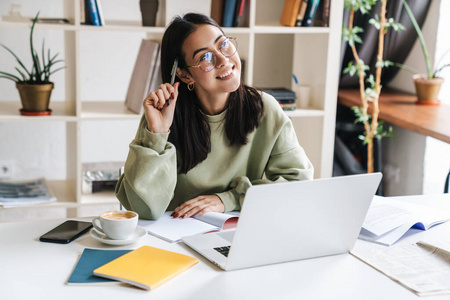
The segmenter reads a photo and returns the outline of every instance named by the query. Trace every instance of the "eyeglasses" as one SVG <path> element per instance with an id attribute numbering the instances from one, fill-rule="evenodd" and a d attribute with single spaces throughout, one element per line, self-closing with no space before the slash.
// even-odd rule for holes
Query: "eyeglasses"
<path id="1" fill-rule="evenodd" d="M 200 57 L 196 66 L 186 66 L 186 68 L 191 67 L 196 68 L 200 68 L 203 72 L 208 72 L 212 71 L 215 67 L 217 62 L 217 55 L 213 52 L 207 52 Z M 218 49 L 222 55 L 226 57 L 230 57 L 234 55 L 237 51 L 238 44 L 237 43 L 237 38 L 228 37 L 222 41 Z"/>

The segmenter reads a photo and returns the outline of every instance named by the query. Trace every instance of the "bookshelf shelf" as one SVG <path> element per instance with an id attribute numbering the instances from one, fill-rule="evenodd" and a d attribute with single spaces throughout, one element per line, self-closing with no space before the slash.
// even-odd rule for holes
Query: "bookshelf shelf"
<path id="1" fill-rule="evenodd" d="M 65 168 L 66 179 L 52 183 L 59 201 L 47 206 L 67 208 L 68 216 L 82 216 L 85 212 L 82 208 L 110 205 L 119 205 L 112 192 L 88 195 L 82 194 L 82 163 L 93 161 L 85 158 L 86 151 L 91 147 L 104 150 L 105 155 L 99 159 L 125 161 L 126 155 L 109 158 L 109 150 L 114 147 L 126 147 L 134 137 L 136 125 L 125 136 L 118 136 L 113 128 L 121 128 L 139 122 L 140 116 L 127 110 L 124 105 L 125 93 L 129 83 L 132 68 L 129 57 L 137 54 L 128 50 L 121 52 L 121 43 L 139 45 L 142 38 L 161 40 L 166 27 L 142 27 L 140 17 L 126 17 L 130 20 L 118 20 L 121 16 L 109 16 L 109 12 L 120 11 L 126 14 L 137 7 L 116 1 L 101 0 L 105 14 L 105 26 L 98 27 L 80 24 L 80 0 L 65 0 L 59 17 L 68 19 L 71 24 L 36 24 L 36 30 L 56 32 L 61 37 L 62 53 L 67 67 L 64 71 L 65 82 L 63 98 L 51 102 L 52 115 L 45 117 L 24 117 L 19 114 L 20 100 L 0 101 L 0 124 L 9 123 L 10 127 L 22 122 L 34 123 L 60 121 L 64 123 Z M 239 54 L 245 61 L 245 80 L 247 84 L 260 88 L 281 87 L 293 89 L 292 74 L 296 74 L 303 84 L 311 85 L 311 107 L 285 112 L 293 121 L 298 139 L 315 166 L 315 178 L 331 176 L 332 171 L 335 115 L 337 94 L 343 5 L 343 0 L 331 0 L 329 27 L 288 27 L 279 25 L 283 1 L 263 0 L 249 0 L 248 27 L 223 27 L 226 35 L 237 37 L 239 42 Z M 20 22 L 0 21 L 0 32 L 11 32 L 17 28 L 27 33 L 32 21 Z M 110 85 L 121 85 L 120 93 L 104 97 L 98 90 Z M 189 6 L 185 0 L 159 0 L 173 9 Z M 164 11 L 166 26 L 175 14 L 180 15 L 180 11 L 172 12 Z M 43 0 L 32 5 L 38 10 L 53 0 Z M 204 9 L 203 1 L 193 1 L 198 7 L 188 7 L 196 11 Z M 0 60 L 11 60 L 9 53 L 0 51 Z M 94 136 L 95 142 L 91 145 L 86 142 L 87 136 Z M 41 209 L 46 207 L 41 205 L 16 209 Z M 1 41 L 8 46 L 11 41 Z M 128 63 L 121 64 L 121 58 Z M 111 71 L 106 75 L 103 69 Z M 42 174 L 49 171 L 43 168 Z M 22 151 L 19 144 L 17 152 Z M 99 126 L 92 129 L 87 126 Z"/>
<path id="2" fill-rule="evenodd" d="M 97 101 L 95 102 L 82 102 L 82 109 L 81 118 L 84 120 L 135 120 L 140 119 L 140 116 L 129 111 L 124 105 L 123 101 Z"/>
<path id="3" fill-rule="evenodd" d="M 253 27 L 252 32 L 260 34 L 326 34 L 330 33 L 330 29 L 327 27 L 289 27 L 277 25 L 266 24 L 262 24 Z"/>
<path id="4" fill-rule="evenodd" d="M 77 120 L 76 116 L 69 114 L 64 102 L 57 102 L 55 101 L 51 103 L 50 108 L 52 112 L 50 116 L 38 117 L 34 117 L 24 116 L 20 115 L 19 109 L 22 107 L 20 101 L 0 101 L 1 108 L 0 113 L 0 122 L 8 122 L 12 121 L 25 122 L 30 122 L 32 117 L 33 122 L 59 121 L 74 122 Z"/>

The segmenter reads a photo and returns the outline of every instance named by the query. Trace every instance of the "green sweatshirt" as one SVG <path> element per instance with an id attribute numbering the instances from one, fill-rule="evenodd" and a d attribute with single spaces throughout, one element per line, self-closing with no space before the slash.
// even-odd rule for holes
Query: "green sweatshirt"
<path id="1" fill-rule="evenodd" d="M 211 150 L 206 159 L 185 174 L 177 174 L 176 147 L 168 141 L 169 133 L 152 133 L 148 131 L 145 114 L 142 118 L 135 138 L 131 143 L 123 174 L 116 187 L 116 196 L 127 210 L 132 210 L 138 213 L 143 219 L 158 219 L 166 210 L 172 211 L 183 202 L 201 195 L 218 195 L 225 205 L 225 211 L 240 210 L 247 189 L 255 184 L 313 179 L 313 167 L 297 140 L 291 121 L 282 110 L 276 100 L 270 95 L 263 93 L 264 113 L 260 121 L 260 126 L 248 135 L 248 144 L 241 146 L 229 146 L 229 141 L 224 130 L 225 116 L 225 111 L 218 115 L 207 116 L 211 132 Z"/>

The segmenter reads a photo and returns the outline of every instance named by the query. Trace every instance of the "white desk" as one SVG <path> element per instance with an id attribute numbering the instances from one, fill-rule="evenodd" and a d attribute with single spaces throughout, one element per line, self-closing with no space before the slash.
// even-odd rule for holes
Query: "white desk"
<path id="1" fill-rule="evenodd" d="M 64 220 L 47 220 L 30 222 L 0 223 L 0 298 L 6 300 L 21 299 L 146 299 L 206 299 L 210 300 L 259 299 L 383 299 L 420 299 L 416 295 L 349 254 L 319 258 L 229 272 L 221 271 L 183 244 L 171 244 L 149 235 L 138 243 L 132 245 L 117 247 L 102 244 L 91 238 L 88 234 L 67 245 L 44 243 L 38 241 L 38 237 Z M 165 283 L 152 291 L 146 291 L 131 287 L 118 285 L 88 286 L 69 286 L 65 284 L 84 248 L 119 249 L 134 249 L 144 245 L 148 245 L 182 253 L 196 257 L 201 261 L 197 265 Z M 411 202 L 426 204 L 444 209 L 450 209 L 450 195 L 412 197 Z M 450 234 L 450 221 L 421 233 L 402 239 L 401 243 L 412 243 L 426 236 Z M 429 297 L 425 299 L 450 299 L 449 294 L 443 296 Z M 368 243 L 358 240 L 355 247 L 367 247 Z"/>

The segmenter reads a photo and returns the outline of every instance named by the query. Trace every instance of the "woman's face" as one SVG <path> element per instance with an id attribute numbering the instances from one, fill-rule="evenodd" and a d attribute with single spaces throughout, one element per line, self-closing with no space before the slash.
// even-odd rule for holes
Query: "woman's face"
<path id="1" fill-rule="evenodd" d="M 216 65 L 214 69 L 208 72 L 205 72 L 199 68 L 188 68 L 195 85 L 196 92 L 199 94 L 229 93 L 237 90 L 240 84 L 241 64 L 239 56 L 237 52 L 233 55 L 229 57 L 224 56 L 219 50 L 226 38 L 218 27 L 210 25 L 200 25 L 197 30 L 188 37 L 183 44 L 182 49 L 185 56 L 185 61 L 187 66 L 197 66 L 201 57 L 208 52 L 213 52 L 216 57 Z"/>

